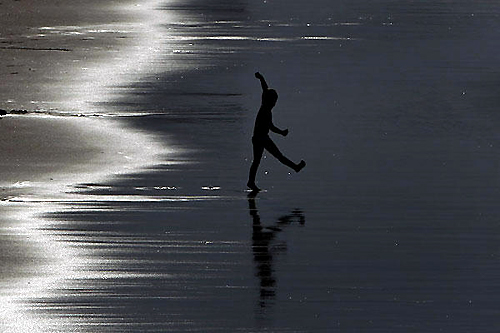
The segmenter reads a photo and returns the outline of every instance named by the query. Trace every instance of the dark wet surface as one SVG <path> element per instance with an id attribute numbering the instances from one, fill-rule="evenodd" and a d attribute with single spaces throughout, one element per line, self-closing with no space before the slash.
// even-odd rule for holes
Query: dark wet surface
<path id="1" fill-rule="evenodd" d="M 296 2 L 289 6 L 282 1 L 259 4 L 191 1 L 159 7 L 178 18 L 161 24 L 165 54 L 160 58 L 157 71 L 109 89 L 116 98 L 95 104 L 109 115 L 141 114 L 124 120 L 129 124 L 155 133 L 177 153 L 164 156 L 162 164 L 143 173 L 122 175 L 113 180 L 79 186 L 79 193 L 50 209 L 45 209 L 38 230 L 47 242 L 56 244 L 66 274 L 48 273 L 58 277 L 57 284 L 22 302 L 34 318 L 55 331 L 110 332 L 223 331 L 332 332 L 497 332 L 499 328 L 497 299 L 499 294 L 498 197 L 498 87 L 498 6 L 490 2 L 432 1 L 409 3 L 390 1 L 320 2 Z M 257 184 L 266 190 L 253 199 L 244 191 L 251 158 L 251 129 L 260 101 L 260 88 L 252 73 L 260 70 L 280 96 L 274 118 L 277 125 L 291 130 L 289 137 L 275 141 L 291 159 L 305 159 L 308 163 L 302 174 L 291 174 L 269 156 L 262 162 Z"/>

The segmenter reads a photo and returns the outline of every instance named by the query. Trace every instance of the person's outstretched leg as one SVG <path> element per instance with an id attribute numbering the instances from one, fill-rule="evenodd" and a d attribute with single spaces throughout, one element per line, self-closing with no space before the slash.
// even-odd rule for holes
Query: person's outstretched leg
<path id="1" fill-rule="evenodd" d="M 267 150 L 282 163 L 297 172 L 298 172 L 303 168 L 304 168 L 306 164 L 305 161 L 301 160 L 302 161 L 298 164 L 297 164 L 293 162 L 283 155 L 278 148 L 270 138 L 265 142 L 265 149 Z"/>
<path id="2" fill-rule="evenodd" d="M 256 175 L 262 156 L 264 150 L 264 146 L 254 140 L 252 140 L 253 146 L 253 160 L 249 173 L 249 179 L 247 185 L 251 190 L 255 191 L 259 191 L 260 189 L 256 186 L 255 181 Z"/>

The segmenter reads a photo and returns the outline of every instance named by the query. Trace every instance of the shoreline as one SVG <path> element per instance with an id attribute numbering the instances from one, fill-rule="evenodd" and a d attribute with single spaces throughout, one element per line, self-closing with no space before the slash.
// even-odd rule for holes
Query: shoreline
<path id="1" fill-rule="evenodd" d="M 0 120 L 0 149 L 5 157 L 0 164 L 0 188 L 4 190 L 34 187 L 42 196 L 46 191 L 59 190 L 64 187 L 71 187 L 78 184 L 97 182 L 110 176 L 139 171 L 160 163 L 161 156 L 169 152 L 153 135 L 128 127 L 119 119 L 110 119 L 83 117 L 65 117 L 45 115 L 24 115 L 20 116 L 7 116 Z"/>
<path id="2" fill-rule="evenodd" d="M 78 12 L 77 6 L 68 5 L 57 15 L 50 14 L 50 25 L 38 19 L 29 19 L 36 9 L 46 14 L 51 8 L 45 3 L 38 6 L 32 2 L 29 12 L 22 12 L 23 4 L 12 4 L 12 10 L 19 6 L 17 15 L 28 16 L 26 22 L 39 25 L 26 29 L 6 29 L 7 34 L 0 34 L 0 41 L 7 46 L 0 49 L 0 60 L 6 65 L 0 73 L 13 79 L 0 86 L 4 100 L 0 100 L 0 109 L 30 110 L 26 112 L 13 112 L 0 116 L 0 155 L 4 157 L 0 163 L 0 205 L 2 212 L 0 222 L 0 237 L 7 246 L 2 253 L 3 263 L 13 262 L 12 266 L 3 266 L 0 275 L 2 290 L 0 294 L 0 327 L 7 332 L 42 332 L 66 325 L 62 319 L 55 327 L 50 316 L 37 316 L 36 300 L 48 297 L 54 289 L 62 288 L 85 264 L 78 249 L 71 248 L 58 241 L 59 235 L 45 231 L 51 223 L 44 215 L 56 211 L 85 187 L 78 184 L 91 184 L 115 178 L 123 174 L 137 174 L 163 162 L 171 151 L 156 135 L 129 126 L 123 119 L 111 117 L 80 117 L 72 115 L 94 115 L 100 108 L 94 102 L 109 102 L 113 86 L 131 79 L 126 66 L 115 59 L 113 53 L 105 49 L 88 59 L 85 43 L 94 43 L 97 50 L 108 43 L 130 60 L 138 57 L 131 51 L 143 49 L 150 40 L 141 36 L 123 39 L 115 34 L 126 34 L 126 31 L 116 33 L 98 30 L 86 41 L 80 38 L 81 32 L 72 32 L 80 22 L 71 22 L 71 26 L 64 27 L 67 15 Z M 127 1 L 115 8 L 114 17 L 103 17 L 113 26 L 120 17 L 130 17 L 132 21 L 143 20 L 151 5 L 159 1 L 149 1 L 138 15 L 131 11 L 132 1 Z M 62 48 L 69 49 L 52 59 L 54 52 Z M 143 67 L 134 69 L 133 75 L 141 75 Z M 82 28 L 90 31 L 94 25 L 87 26 Z M 102 75 L 102 69 L 108 69 L 107 75 Z M 145 34 L 147 30 L 141 30 L 138 34 Z M 54 49 L 53 43 L 61 43 Z M 146 64 L 149 58 L 141 61 Z M 8 20 L 3 23 L 6 28 Z"/>
<path id="3" fill-rule="evenodd" d="M 166 153 L 153 136 L 125 127 L 119 120 L 93 119 L 79 117 L 29 116 L 17 116 L 0 119 L 0 128 L 10 125 L 17 127 L 15 147 L 25 155 L 5 154 L 12 158 L 7 168 L 3 159 L 0 199 L 1 214 L 0 237 L 6 245 L 2 257 L 3 263 L 12 262 L 12 266 L 4 273 L 5 265 L 0 273 L 2 288 L 0 295 L 0 325 L 8 332 L 43 332 L 52 327 L 48 318 L 32 316 L 32 311 L 36 312 L 36 305 L 30 305 L 33 301 L 50 295 L 52 289 L 63 288 L 65 281 L 69 281 L 85 264 L 79 249 L 73 249 L 58 241 L 64 232 L 52 233 L 45 230 L 52 224 L 46 215 L 67 207 L 66 202 L 77 201 L 85 187 L 97 182 L 111 179 L 123 174 L 138 173 L 160 163 L 160 157 Z M 0 138 L 2 142 L 0 151 L 9 146 L 4 136 L 7 131 L 1 130 Z M 18 167 L 25 159 L 32 163 L 28 167 Z"/>
<path id="4" fill-rule="evenodd" d="M 132 126 L 120 117 L 132 115 L 128 113 L 106 114 L 106 103 L 111 103 L 121 83 L 125 84 L 139 75 L 146 75 L 144 67 L 159 50 L 158 42 L 145 37 L 155 24 L 149 22 L 135 31 L 129 30 L 152 15 L 161 1 L 150 0 L 139 5 L 132 1 L 125 0 L 109 5 L 98 1 L 90 0 L 81 5 L 67 4 L 62 6 L 56 1 L 49 1 L 37 6 L 35 2 L 0 4 L 0 8 L 5 10 L 0 17 L 5 19 L 1 25 L 0 42 L 5 46 L 0 51 L 0 61 L 5 65 L 0 68 L 0 74 L 8 78 L 0 87 L 0 127 L 0 153 L 4 157 L 1 163 L 0 184 L 3 192 L 9 190 L 18 192 L 33 185 L 50 188 L 75 185 L 82 182 L 92 182 L 124 173 L 133 172 L 161 163 L 162 155 L 171 152 L 157 135 Z M 141 61 L 141 65 L 131 69 L 122 59 Z M 13 25 L 12 18 L 26 23 L 26 27 Z M 62 48 L 69 50 L 62 55 L 51 52 Z M 60 13 L 53 13 L 54 6 L 59 7 Z M 2 197 L 9 197 L 9 193 L 1 193 Z M 30 6 L 30 10 L 25 10 L 25 6 Z"/>

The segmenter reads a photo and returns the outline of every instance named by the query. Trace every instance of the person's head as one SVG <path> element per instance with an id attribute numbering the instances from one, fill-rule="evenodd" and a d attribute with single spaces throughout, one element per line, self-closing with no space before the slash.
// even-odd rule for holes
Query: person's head
<path id="1" fill-rule="evenodd" d="M 278 96 L 277 92 L 273 89 L 268 89 L 264 91 L 262 95 L 262 104 L 267 106 L 274 107 L 277 101 L 278 97 Z"/>

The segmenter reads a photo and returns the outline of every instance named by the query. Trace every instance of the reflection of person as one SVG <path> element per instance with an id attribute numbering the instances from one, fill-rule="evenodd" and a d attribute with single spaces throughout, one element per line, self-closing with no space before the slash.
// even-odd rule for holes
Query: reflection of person
<path id="1" fill-rule="evenodd" d="M 260 80 L 263 92 L 262 95 L 262 103 L 257 115 L 252 139 L 253 149 L 253 161 L 251 167 L 250 166 L 249 178 L 247 185 L 252 191 L 259 191 L 260 189 L 256 186 L 255 181 L 256 175 L 264 149 L 265 149 L 280 161 L 280 162 L 298 172 L 307 165 L 303 160 L 297 164 L 293 162 L 284 156 L 269 136 L 269 131 L 286 136 L 288 133 L 288 129 L 282 130 L 276 127 L 272 121 L 272 109 L 276 104 L 278 97 L 277 92 L 273 89 L 269 89 L 267 84 L 263 76 L 257 72 L 254 76 Z"/>
<path id="2" fill-rule="evenodd" d="M 266 300 L 274 298 L 276 286 L 276 280 L 274 276 L 273 261 L 273 256 L 271 250 L 271 243 L 275 236 L 278 230 L 265 230 L 261 223 L 260 217 L 255 202 L 255 198 L 249 197 L 249 209 L 253 222 L 252 245 L 254 259 L 257 269 L 256 275 L 260 280 L 260 306 L 263 307 L 267 304 Z"/>
<path id="3" fill-rule="evenodd" d="M 276 283 L 275 270 L 273 266 L 274 258 L 276 253 L 286 250 L 286 246 L 282 247 L 275 247 L 275 239 L 279 232 L 283 231 L 282 227 L 297 221 L 301 225 L 305 225 L 305 219 L 304 215 L 300 209 L 295 209 L 289 214 L 279 217 L 275 225 L 266 227 L 262 225 L 261 219 L 256 205 L 255 198 L 258 192 L 254 191 L 248 196 L 249 208 L 249 212 L 252 218 L 252 248 L 257 271 L 256 274 L 260 281 L 260 294 L 259 303 L 260 307 L 266 307 L 274 298 L 276 294 Z"/>

